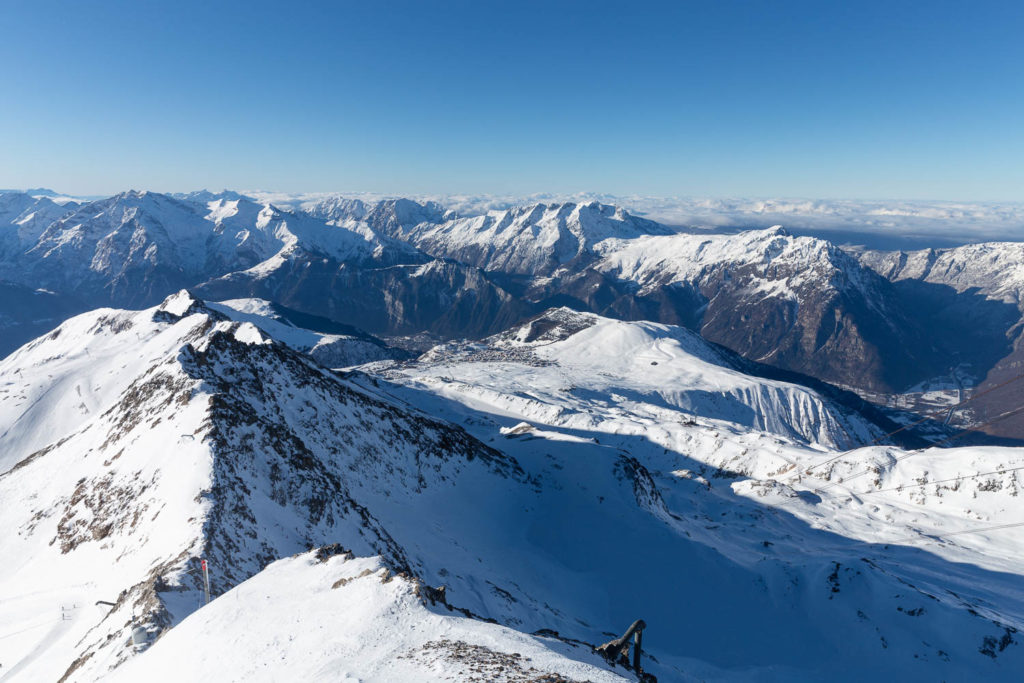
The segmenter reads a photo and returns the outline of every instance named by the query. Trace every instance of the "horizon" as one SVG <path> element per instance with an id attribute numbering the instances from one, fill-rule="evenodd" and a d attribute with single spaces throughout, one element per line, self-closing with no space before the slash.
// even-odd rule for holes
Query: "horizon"
<path id="1" fill-rule="evenodd" d="M 543 192 L 515 195 L 457 193 L 285 192 L 246 189 L 198 190 L 175 192 L 132 188 L 109 194 L 86 196 L 60 192 L 47 185 L 33 188 L 0 188 L 0 192 L 21 192 L 63 200 L 86 202 L 98 201 L 129 192 L 153 193 L 181 198 L 204 191 L 214 195 L 228 193 L 290 211 L 300 211 L 311 202 L 334 197 L 359 200 L 369 203 L 401 198 L 423 203 L 434 202 L 464 218 L 536 204 L 585 203 L 595 202 L 620 208 L 631 214 L 681 229 L 714 232 L 734 232 L 782 226 L 796 235 L 816 236 L 845 245 L 887 250 L 953 247 L 971 243 L 1024 241 L 1024 202 L 876 199 L 818 199 L 794 197 L 662 197 L 647 195 L 620 195 L 590 192 L 562 193 Z"/>
<path id="2" fill-rule="evenodd" d="M 472 192 L 455 190 L 451 191 L 379 191 L 364 189 L 304 190 L 288 191 L 271 187 L 213 186 L 179 186 L 171 189 L 145 186 L 133 186 L 102 192 L 65 192 L 53 188 L 69 189 L 56 185 L 33 185 L 0 187 L 0 193 L 15 192 L 41 196 L 51 195 L 57 197 L 91 201 L 110 197 L 127 192 L 150 192 L 172 196 L 208 192 L 212 194 L 234 192 L 251 198 L 255 196 L 324 197 L 332 196 L 353 198 L 378 197 L 383 199 L 448 197 L 511 198 L 530 202 L 534 198 L 564 197 L 566 202 L 575 197 L 614 197 L 626 199 L 642 199 L 696 201 L 765 201 L 878 203 L 885 202 L 927 203 L 943 205 L 1024 205 L 1024 199 L 1006 199 L 930 198 L 922 196 L 900 196 L 890 195 L 868 196 L 757 194 L 700 194 L 683 192 L 672 194 L 642 193 L 621 193 L 599 190 L 570 190 L 555 192 L 540 189 L 514 193 L 491 191 Z"/>

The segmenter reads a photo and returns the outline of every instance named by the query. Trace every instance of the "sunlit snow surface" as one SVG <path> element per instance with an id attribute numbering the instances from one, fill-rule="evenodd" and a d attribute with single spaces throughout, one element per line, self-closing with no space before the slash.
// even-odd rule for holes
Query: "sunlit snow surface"
<path id="1" fill-rule="evenodd" d="M 532 634 L 543 628 L 594 645 L 619 634 L 637 617 L 647 621 L 648 668 L 662 680 L 1016 680 L 1024 663 L 1018 628 L 1024 626 L 1024 537 L 1020 527 L 934 538 L 1023 520 L 1019 491 L 1022 450 L 1003 448 L 937 449 L 916 454 L 882 446 L 850 450 L 830 464 L 807 470 L 879 435 L 878 429 L 802 387 L 744 376 L 698 337 L 673 326 L 618 322 L 556 310 L 541 321 L 478 343 L 440 346 L 415 362 L 368 365 L 359 372 L 336 376 L 276 342 L 273 329 L 258 329 L 259 305 L 237 305 L 254 318 L 231 321 L 182 293 L 148 312 L 97 311 L 75 318 L 0 363 L 0 625 L 0 675 L 18 680 L 95 680 L 116 665 L 117 680 L 175 680 L 203 670 L 231 680 L 434 680 L 463 677 L 456 652 L 522 653 L 536 670 L 580 680 L 612 680 L 624 670 L 609 670 L 585 648 Z M 450 603 L 499 626 L 412 599 L 413 579 L 380 580 L 399 564 L 427 586 L 445 585 Z M 357 557 L 314 563 L 308 555 L 267 563 L 328 542 L 340 542 Z M 135 623 L 171 629 L 138 656 L 126 643 Z M 215 601 L 204 609 L 195 570 L 199 556 L 211 557 Z M 425 416 L 438 415 L 464 427 L 479 443 Z M 1005 472 L 956 482 L 912 486 L 978 472 Z M 426 644 L 445 640 L 475 647 L 426 648 Z"/>
<path id="2" fill-rule="evenodd" d="M 376 559 L 336 556 L 321 563 L 309 553 L 277 562 L 180 624 L 146 654 L 117 671 L 109 681 L 169 680 L 169 671 L 176 680 L 279 681 L 471 681 L 510 683 L 557 675 L 562 680 L 613 683 L 634 680 L 626 671 L 610 672 L 603 661 L 584 647 L 570 645 L 553 638 L 536 637 L 450 612 L 440 605 L 429 606 L 416 597 L 416 586 L 405 577 L 397 577 Z"/>

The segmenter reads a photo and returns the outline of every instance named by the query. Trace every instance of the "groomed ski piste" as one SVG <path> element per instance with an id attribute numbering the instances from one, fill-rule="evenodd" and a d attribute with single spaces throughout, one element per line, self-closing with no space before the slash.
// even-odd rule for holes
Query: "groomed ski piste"
<path id="1" fill-rule="evenodd" d="M 1024 455 L 1016 448 L 970 447 L 906 451 L 890 445 L 861 446 L 885 434 L 880 426 L 805 387 L 745 375 L 720 350 L 679 327 L 619 321 L 559 309 L 482 342 L 441 345 L 413 361 L 380 361 L 338 373 L 309 358 L 309 336 L 262 324 L 259 305 L 209 306 L 184 291 L 144 311 L 99 310 L 72 319 L 0 361 L 0 625 L 0 680 L 339 680 L 636 681 L 633 671 L 607 663 L 591 650 L 644 619 L 644 669 L 661 680 L 1016 680 L 1024 664 L 1018 630 L 1024 621 L 1024 526 L 1019 494 Z M 214 600 L 204 605 L 199 559 L 209 562 Z M 132 646 L 132 632 L 142 628 L 146 642 Z"/>

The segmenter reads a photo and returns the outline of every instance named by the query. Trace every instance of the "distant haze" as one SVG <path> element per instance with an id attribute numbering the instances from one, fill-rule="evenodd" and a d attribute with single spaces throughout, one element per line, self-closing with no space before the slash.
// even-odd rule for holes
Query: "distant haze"
<path id="1" fill-rule="evenodd" d="M 840 243 L 861 244 L 874 248 L 905 248 L 942 247 L 981 241 L 1024 241 L 1024 203 L 960 202 L 889 200 L 731 199 L 630 196 L 582 192 L 570 194 L 540 193 L 525 195 L 472 195 L 468 194 L 402 195 L 420 201 L 434 201 L 465 216 L 536 203 L 597 201 L 623 207 L 632 213 L 669 225 L 698 230 L 729 231 L 782 225 L 794 233 L 819 235 Z M 335 193 L 288 193 L 247 190 L 248 196 L 284 207 L 297 207 Z M 372 201 L 399 196 L 368 193 L 336 193 L 342 196 Z"/>

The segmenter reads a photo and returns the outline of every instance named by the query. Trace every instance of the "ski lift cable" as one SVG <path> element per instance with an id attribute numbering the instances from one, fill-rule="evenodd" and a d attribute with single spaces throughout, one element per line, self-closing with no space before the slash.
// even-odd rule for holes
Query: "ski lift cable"
<path id="1" fill-rule="evenodd" d="M 977 431 L 985 427 L 1024 411 L 1024 404 L 997 417 L 970 428 L 957 433 L 925 449 L 909 452 L 896 458 L 894 462 L 899 462 L 909 457 L 923 453 L 930 449 L 941 445 L 973 431 Z M 867 474 L 877 472 L 871 468 L 867 468 L 845 478 L 841 481 L 831 482 L 814 489 L 807 489 L 812 493 L 819 494 L 838 486 L 843 486 L 852 480 L 857 479 Z M 798 502 L 798 498 L 773 506 L 776 510 Z M 862 492 L 853 491 L 847 488 L 847 492 L 851 495 L 858 496 L 881 492 L 882 491 Z"/>
<path id="2" fill-rule="evenodd" d="M 922 541 L 942 539 L 954 536 L 1002 530 L 1024 526 L 1024 521 L 992 526 L 961 530 L 945 533 L 928 534 L 923 532 L 916 536 L 907 537 L 887 542 L 887 544 L 908 542 L 913 541 Z"/>
<path id="3" fill-rule="evenodd" d="M 913 456 L 929 451 L 966 434 L 978 431 L 995 423 L 1013 416 L 1024 411 L 1024 404 L 985 422 L 955 434 L 931 445 L 927 448 L 908 452 L 898 457 L 894 461 L 899 462 Z M 871 468 L 867 468 L 838 482 L 831 482 L 812 491 L 816 494 L 841 485 L 870 473 L 877 471 Z"/>
<path id="4" fill-rule="evenodd" d="M 944 408 L 928 413 L 920 419 L 881 436 L 857 448 L 865 448 L 870 447 L 903 431 L 921 424 L 939 415 L 946 413 L 950 414 L 971 402 L 983 396 L 1023 378 L 1024 374 L 1020 374 L 1008 380 L 987 389 L 970 397 L 951 407 Z M 851 451 L 847 450 L 825 461 L 807 467 L 804 471 L 808 472 L 831 463 L 841 458 Z"/>
<path id="5" fill-rule="evenodd" d="M 19 630 L 2 635 L 0 635 L 0 639 L 3 639 L 15 636 L 28 631 L 45 626 L 50 625 L 61 620 L 57 619 L 49 619 L 44 622 L 39 623 L 32 626 L 26 627 Z"/>
<path id="6" fill-rule="evenodd" d="M 947 483 L 985 476 L 1001 474 L 1024 470 L 1024 466 L 997 470 L 993 471 L 959 476 L 951 478 L 910 484 L 903 484 L 898 486 L 860 492 L 856 492 L 856 496 L 865 496 L 885 492 L 901 490 L 907 488 L 914 488 L 936 484 Z"/>

